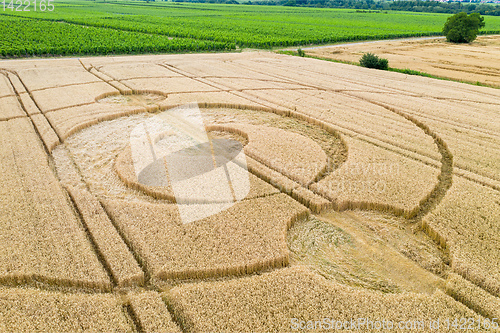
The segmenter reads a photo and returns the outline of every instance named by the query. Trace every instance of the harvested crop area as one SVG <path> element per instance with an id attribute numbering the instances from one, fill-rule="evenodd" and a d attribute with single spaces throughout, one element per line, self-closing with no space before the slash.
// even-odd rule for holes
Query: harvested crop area
<path id="1" fill-rule="evenodd" d="M 289 231 L 287 240 L 291 253 L 291 264 L 305 266 L 329 280 L 353 287 L 380 291 L 386 293 L 410 292 L 428 294 L 434 293 L 436 289 L 444 287 L 445 283 L 442 277 L 446 269 L 447 255 L 422 231 L 416 232 L 407 220 L 373 212 L 353 211 L 349 212 L 326 212 L 307 220 L 296 223 Z"/>
<path id="2" fill-rule="evenodd" d="M 368 42 L 336 45 L 330 47 L 310 48 L 304 50 L 307 55 L 347 62 L 357 63 L 363 54 L 370 52 L 389 60 L 389 67 L 412 70 L 430 74 L 439 77 L 455 80 L 488 85 L 500 87 L 500 36 L 496 35 L 489 36 L 479 36 L 473 43 L 464 45 L 448 43 L 442 38 L 428 39 L 416 39 Z"/>
<path id="3" fill-rule="evenodd" d="M 479 332 L 491 330 L 498 312 L 500 269 L 500 93 L 498 89 L 267 52 L 16 60 L 0 61 L 0 331 L 239 332 L 286 332 L 330 318 L 356 324 L 351 331 L 378 331 L 365 320 L 407 325 L 424 331 L 457 332 L 454 321 L 469 317 Z M 439 330 L 429 327 L 439 319 Z M 326 327 L 315 327 L 311 331 L 327 331 Z"/>

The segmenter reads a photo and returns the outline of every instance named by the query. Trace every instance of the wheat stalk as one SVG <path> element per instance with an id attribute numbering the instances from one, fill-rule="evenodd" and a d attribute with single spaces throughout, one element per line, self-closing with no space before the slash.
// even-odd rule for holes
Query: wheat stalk
<path id="1" fill-rule="evenodd" d="M 110 282 L 106 273 L 95 255 L 83 229 L 72 210 L 70 203 L 49 165 L 46 154 L 32 126 L 26 117 L 1 123 L 2 170 L 0 174 L 3 192 L 2 197 L 10 199 L 2 202 L 2 211 L 0 227 L 3 239 L 0 252 L 4 253 L 0 262 L 0 280 L 8 284 L 29 283 L 39 280 L 51 284 L 102 289 L 110 289 Z"/>

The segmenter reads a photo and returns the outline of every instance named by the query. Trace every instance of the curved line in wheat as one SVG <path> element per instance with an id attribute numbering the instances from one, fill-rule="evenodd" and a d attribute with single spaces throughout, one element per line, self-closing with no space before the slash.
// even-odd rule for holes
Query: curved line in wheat
<path id="1" fill-rule="evenodd" d="M 422 130 L 433 139 L 441 156 L 441 169 L 436 186 L 420 202 L 417 206 L 410 210 L 404 210 L 398 207 L 392 205 L 361 201 L 347 201 L 342 203 L 342 205 L 337 202 L 333 202 L 333 208 L 340 211 L 351 209 L 374 210 L 376 211 L 389 212 L 395 215 L 418 221 L 435 207 L 442 199 L 451 186 L 453 167 L 453 157 L 446 144 L 443 140 L 426 125 L 413 117 L 406 114 L 400 111 L 377 102 L 368 101 L 382 107 L 402 117 L 411 122 Z M 220 103 L 202 103 L 198 103 L 200 108 L 223 108 L 246 109 L 250 110 L 268 112 L 304 121 L 317 126 L 331 134 L 335 134 L 338 132 L 325 122 L 299 112 L 290 110 L 282 110 L 266 107 L 260 107 L 248 105 Z M 114 119 L 136 113 L 142 113 L 147 110 L 141 109 L 128 112 L 123 112 L 84 122 L 75 127 L 68 133 L 64 137 L 66 138 L 85 128 L 96 124 L 100 122 Z M 169 109 L 181 106 L 181 104 L 171 105 L 160 108 L 160 111 L 165 111 Z M 442 244 L 444 240 L 435 240 Z"/>
<path id="2" fill-rule="evenodd" d="M 441 170 L 438 183 L 434 188 L 419 204 L 412 212 L 413 218 L 420 223 L 427 235 L 434 239 L 443 247 L 447 247 L 446 240 L 428 226 L 422 219 L 422 218 L 439 204 L 452 184 L 453 162 L 453 157 L 445 142 L 426 125 L 414 118 L 402 112 L 381 103 L 369 101 L 399 115 L 413 123 L 424 131 L 424 133 L 432 137 L 441 155 Z M 36 282 L 36 281 L 59 287 L 68 286 L 68 287 L 75 286 L 94 288 L 105 291 L 108 291 L 108 286 L 101 285 L 84 281 L 78 281 L 45 277 L 34 274 L 28 274 L 18 275 L 13 275 L 0 277 L 0 283 L 8 285 L 16 285 Z M 306 121 L 310 123 L 318 126 L 330 132 L 335 131 L 326 123 L 301 113 L 290 111 L 285 111 L 262 107 L 257 107 L 246 105 L 237 105 L 218 103 L 199 103 L 199 107 L 211 108 L 220 107 L 244 109 L 249 109 L 259 111 L 270 112 Z M 100 122 L 114 119 L 128 115 L 134 112 L 110 115 L 110 116 L 81 123 L 65 135 L 65 138 L 85 128 Z M 352 208 L 362 208 L 368 203 L 353 202 L 345 209 Z M 380 207 L 382 210 L 393 209 L 395 214 L 399 212 L 397 207 L 384 206 L 386 207 Z M 159 109 L 151 110 L 141 109 L 138 113 L 156 111 Z M 18 74 L 9 70 L 2 70 L 2 75 L 6 72 Z"/>
<path id="3" fill-rule="evenodd" d="M 453 166 L 453 158 L 445 143 L 442 139 L 429 129 L 429 127 L 412 117 L 380 103 L 369 101 L 397 114 L 410 121 L 423 130 L 424 133 L 432 137 L 442 157 L 441 162 L 441 170 L 438 183 L 435 187 L 424 199 L 420 201 L 419 205 L 410 211 L 402 212 L 400 208 L 394 206 L 377 204 L 368 202 L 347 202 L 343 207 L 339 207 L 337 203 L 333 202 L 333 207 L 339 210 L 353 209 L 378 210 L 378 211 L 391 212 L 396 215 L 403 215 L 407 218 L 414 218 L 419 220 L 439 203 L 451 185 L 451 181 Z M 337 132 L 334 128 L 327 123 L 296 111 L 288 110 L 283 110 L 267 107 L 259 107 L 248 105 L 220 103 L 198 103 L 200 108 L 224 108 L 247 109 L 257 111 L 270 112 L 282 116 L 298 119 L 319 127 L 331 134 L 336 134 Z M 142 108 L 131 111 L 118 113 L 83 122 L 64 134 L 63 140 L 75 133 L 85 128 L 96 124 L 103 121 L 114 119 L 136 113 L 164 111 L 181 105 L 171 105 L 160 108 L 154 107 L 146 109 Z M 444 247 L 447 246 L 445 240 L 438 233 L 433 231 L 426 225 L 421 225 L 428 234 Z M 95 98 L 98 100 L 106 96 L 102 95 Z"/>

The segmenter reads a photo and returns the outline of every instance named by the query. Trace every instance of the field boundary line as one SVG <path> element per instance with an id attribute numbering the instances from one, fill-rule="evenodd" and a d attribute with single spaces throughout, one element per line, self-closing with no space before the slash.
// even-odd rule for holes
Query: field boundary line
<path id="1" fill-rule="evenodd" d="M 7 119 L 0 119 L 0 122 L 3 122 L 12 120 L 17 119 L 25 118 L 28 116 L 15 116 L 11 117 Z"/>
<path id="2" fill-rule="evenodd" d="M 37 92 L 46 91 L 46 90 L 62 88 L 76 86 L 88 84 L 97 83 L 101 81 L 90 81 L 90 82 L 72 83 L 60 85 L 59 86 L 47 87 L 37 89 L 29 90 L 32 92 Z"/>
<path id="3" fill-rule="evenodd" d="M 231 94 L 262 106 L 263 109 L 260 111 L 266 111 L 270 109 L 277 109 L 273 106 L 276 104 L 271 103 L 271 107 L 267 105 L 261 101 L 257 101 L 250 99 L 246 96 L 242 96 L 237 93 L 239 92 L 224 85 L 214 82 L 205 79 L 204 81 L 197 80 L 198 78 L 194 75 L 186 71 L 178 69 L 178 68 L 172 65 L 160 63 L 157 64 L 167 69 L 175 72 L 186 77 L 194 79 L 201 83 L 209 84 L 211 86 L 218 89 L 222 89 L 220 87 L 226 88 L 226 91 Z M 207 103 L 204 104 L 207 105 Z"/>
<path id="4" fill-rule="evenodd" d="M 83 292 L 88 291 L 91 293 L 96 293 L 103 292 L 108 293 L 112 291 L 111 284 L 107 285 L 97 282 L 93 282 L 60 278 L 55 278 L 33 273 L 13 273 L 0 276 L 0 285 L 14 288 L 26 286 L 32 287 L 37 289 L 63 291 L 68 289 L 77 291 L 82 290 Z M 44 285 L 48 287 L 41 288 Z"/>
<path id="5" fill-rule="evenodd" d="M 102 82 L 106 83 L 117 90 L 122 94 L 125 95 L 130 95 L 133 90 L 132 88 L 119 80 L 116 79 L 107 74 L 103 73 L 97 68 L 91 64 L 90 65 L 89 67 L 85 66 L 85 65 L 79 57 L 78 60 L 81 65 L 87 72 L 91 74 L 95 77 Z M 111 81 L 107 81 L 102 77 L 92 71 L 93 68 L 97 73 L 98 73 L 104 76 L 106 76 L 112 79 Z M 127 88 L 129 90 L 124 90 L 123 87 L 119 87 L 112 84 L 113 81 L 117 82 L 121 84 Z M 98 99 L 97 97 L 96 100 Z"/>

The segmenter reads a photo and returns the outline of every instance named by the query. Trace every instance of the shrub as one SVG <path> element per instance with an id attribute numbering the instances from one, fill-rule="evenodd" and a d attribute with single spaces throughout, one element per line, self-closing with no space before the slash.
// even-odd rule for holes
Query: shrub
<path id="1" fill-rule="evenodd" d="M 384 58 L 380 58 L 376 55 L 371 53 L 366 53 L 361 57 L 360 61 L 360 65 L 364 67 L 385 70 L 389 69 L 388 68 L 388 60 Z"/>
<path id="2" fill-rule="evenodd" d="M 448 18 L 443 28 L 443 34 L 445 35 L 448 42 L 461 43 L 469 43 L 476 39 L 479 29 L 485 26 L 484 19 L 477 13 L 473 13 L 468 16 L 465 12 L 461 12 L 452 16 Z"/>
<path id="3" fill-rule="evenodd" d="M 300 57 L 304 57 L 305 55 L 305 53 L 300 47 L 297 51 L 297 52 Z"/>

